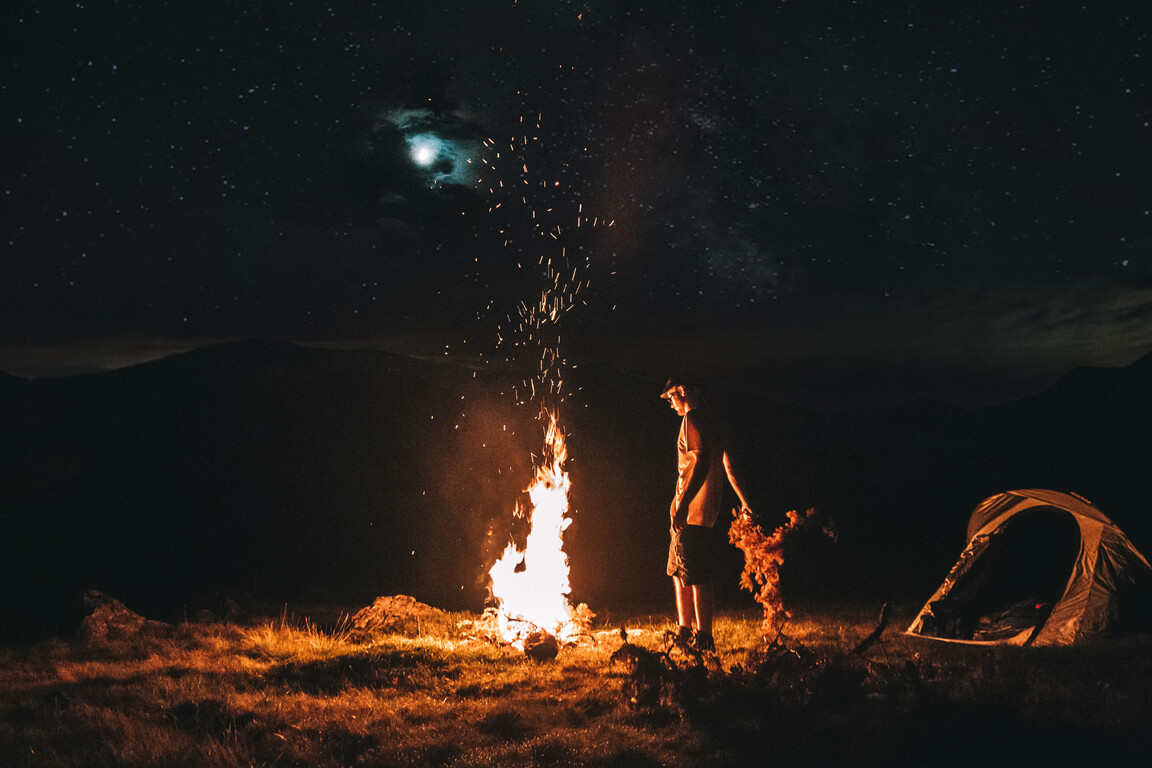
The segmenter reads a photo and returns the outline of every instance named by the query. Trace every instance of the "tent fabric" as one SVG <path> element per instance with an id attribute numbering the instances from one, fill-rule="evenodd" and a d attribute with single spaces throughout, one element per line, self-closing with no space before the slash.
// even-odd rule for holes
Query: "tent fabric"
<path id="1" fill-rule="evenodd" d="M 1110 632 L 1134 610 L 1141 613 L 1148 605 L 1129 605 L 1127 615 L 1123 604 L 1135 591 L 1152 589 L 1152 567 L 1117 526 L 1089 502 L 1080 497 L 1050 490 L 1032 489 L 1000 493 L 981 502 L 970 515 L 966 548 L 942 585 L 925 604 L 906 633 L 945 641 L 984 644 L 1068 645 L 1083 642 Z M 1007 530 L 1041 514 L 1062 518 L 1068 514 L 1079 532 L 1079 547 L 1074 560 L 1067 567 L 1067 583 L 1049 600 L 1033 600 L 1031 604 L 1002 606 L 999 615 L 974 616 L 988 607 L 986 585 L 980 583 L 981 572 Z M 1002 570 L 1014 567 L 1013 561 L 999 564 Z M 965 621 L 952 621 L 954 615 L 965 615 Z M 986 599 L 979 606 L 982 588 Z M 968 632 L 978 621 L 980 629 Z M 1038 539 L 1035 546 L 1047 545 Z"/>

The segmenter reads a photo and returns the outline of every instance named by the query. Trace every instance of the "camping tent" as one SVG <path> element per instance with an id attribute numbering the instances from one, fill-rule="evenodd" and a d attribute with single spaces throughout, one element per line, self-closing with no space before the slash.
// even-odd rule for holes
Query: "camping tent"
<path id="1" fill-rule="evenodd" d="M 1081 497 L 1048 490 L 1018 490 L 995 495 L 980 503 L 969 518 L 966 547 L 942 585 L 926 603 L 907 630 L 909 634 L 947 641 L 987 644 L 1071 645 L 1125 627 L 1147 625 L 1152 591 L 1152 568 L 1119 528 L 1089 502 Z"/>

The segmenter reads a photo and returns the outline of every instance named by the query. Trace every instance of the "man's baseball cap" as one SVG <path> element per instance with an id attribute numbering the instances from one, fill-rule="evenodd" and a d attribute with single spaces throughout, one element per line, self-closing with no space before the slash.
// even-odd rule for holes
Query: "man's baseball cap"
<path id="1" fill-rule="evenodd" d="M 676 387 L 683 385 L 687 386 L 689 383 L 682 375 L 672 375 L 667 380 L 661 392 L 660 397 L 667 400 L 670 396 L 670 391 Z"/>

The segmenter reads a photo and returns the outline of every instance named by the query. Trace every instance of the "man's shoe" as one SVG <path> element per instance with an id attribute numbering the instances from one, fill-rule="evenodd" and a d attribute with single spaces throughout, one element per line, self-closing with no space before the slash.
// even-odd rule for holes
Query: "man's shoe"
<path id="1" fill-rule="evenodd" d="M 715 643 L 711 633 L 704 633 L 696 632 L 693 638 L 693 645 L 698 651 L 715 653 Z"/>

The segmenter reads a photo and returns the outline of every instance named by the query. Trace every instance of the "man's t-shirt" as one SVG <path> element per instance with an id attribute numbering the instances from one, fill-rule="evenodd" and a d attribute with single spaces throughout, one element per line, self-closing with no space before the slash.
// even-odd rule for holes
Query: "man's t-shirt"
<path id="1" fill-rule="evenodd" d="M 678 478 L 675 498 L 671 507 L 671 513 L 674 520 L 679 509 L 684 516 L 686 524 L 712 527 L 719 517 L 725 480 L 723 458 L 726 447 L 726 437 L 721 423 L 706 406 L 699 406 L 688 411 L 683 418 L 678 439 Z M 687 504 L 686 511 L 680 508 Z"/>

